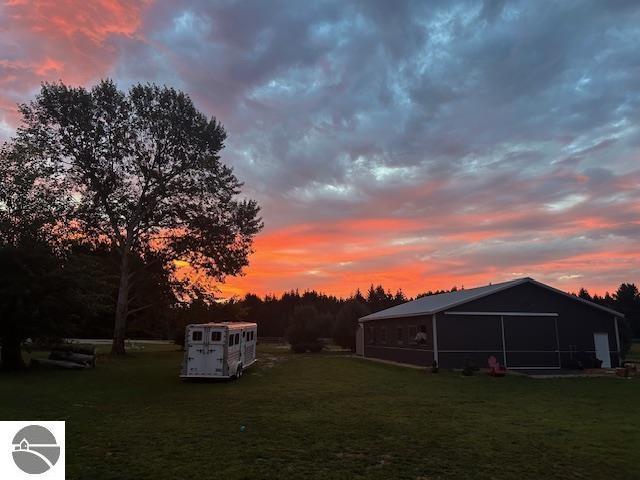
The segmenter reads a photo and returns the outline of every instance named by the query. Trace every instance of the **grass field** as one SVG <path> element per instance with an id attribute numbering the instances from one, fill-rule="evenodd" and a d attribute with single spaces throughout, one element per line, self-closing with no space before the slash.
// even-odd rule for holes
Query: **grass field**
<path id="1" fill-rule="evenodd" d="M 279 479 L 442 479 L 636 479 L 640 477 L 640 381 L 614 378 L 534 379 L 518 376 L 496 379 L 481 375 L 466 378 L 457 373 L 428 374 L 423 371 L 375 363 L 345 356 L 312 355 L 294 356 L 274 347 L 263 347 L 259 361 L 239 382 L 183 383 L 177 377 L 182 354 L 168 346 L 154 346 L 123 359 L 102 358 L 95 371 L 39 371 L 0 377 L 0 420 L 67 420 L 67 478 L 116 479 L 148 478 L 159 479 Z"/>

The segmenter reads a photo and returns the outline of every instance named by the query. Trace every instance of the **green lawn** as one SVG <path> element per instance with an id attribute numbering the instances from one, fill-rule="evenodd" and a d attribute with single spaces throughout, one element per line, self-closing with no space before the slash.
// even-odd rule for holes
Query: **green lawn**
<path id="1" fill-rule="evenodd" d="M 519 376 L 497 379 L 481 375 L 467 378 L 453 372 L 434 374 L 342 356 L 294 356 L 281 349 L 266 346 L 260 353 L 260 360 L 239 382 L 185 383 L 178 379 L 181 352 L 152 347 L 115 361 L 103 356 L 95 371 L 40 371 L 0 377 L 0 420 L 67 420 L 67 478 L 116 479 L 146 478 L 295 479 L 436 479 L 440 478 L 499 479 L 637 479 L 640 475 L 640 381 L 614 378 L 534 379 Z"/>

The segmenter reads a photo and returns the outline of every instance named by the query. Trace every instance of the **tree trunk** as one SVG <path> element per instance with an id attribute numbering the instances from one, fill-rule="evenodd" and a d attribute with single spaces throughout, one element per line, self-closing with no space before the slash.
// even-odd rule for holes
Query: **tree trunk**
<path id="1" fill-rule="evenodd" d="M 0 361 L 0 367 L 5 370 L 16 370 L 25 368 L 25 364 L 21 354 L 21 346 L 20 339 L 6 336 L 2 338 L 2 343 Z"/>
<path id="2" fill-rule="evenodd" d="M 112 355 L 122 355 L 126 354 L 125 347 L 126 323 L 128 314 L 129 288 L 129 253 L 128 248 L 125 248 L 122 255 L 120 270 L 120 281 L 117 300 L 115 320 L 113 340 L 111 352 Z"/>

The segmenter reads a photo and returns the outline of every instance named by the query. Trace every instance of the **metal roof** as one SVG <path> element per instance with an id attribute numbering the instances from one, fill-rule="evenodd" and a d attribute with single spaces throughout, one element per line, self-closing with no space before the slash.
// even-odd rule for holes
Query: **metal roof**
<path id="1" fill-rule="evenodd" d="M 442 311 L 525 283 L 531 283 L 589 305 L 620 317 L 625 316 L 613 310 L 538 282 L 531 278 L 526 277 L 504 282 L 478 287 L 422 297 L 360 318 L 362 322 L 373 320 L 397 318 L 434 314 Z"/>
<path id="2" fill-rule="evenodd" d="M 188 325 L 189 328 L 194 327 L 204 327 L 225 328 L 233 329 L 246 328 L 250 328 L 258 326 L 256 323 L 244 322 L 209 322 L 211 323 L 193 324 Z"/>

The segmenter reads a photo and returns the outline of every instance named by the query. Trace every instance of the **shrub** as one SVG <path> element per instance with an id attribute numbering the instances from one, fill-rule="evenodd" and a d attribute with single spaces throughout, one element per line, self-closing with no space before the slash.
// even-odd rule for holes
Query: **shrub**
<path id="1" fill-rule="evenodd" d="M 321 318 L 317 310 L 312 306 L 303 306 L 295 307 L 290 325 L 286 332 L 286 339 L 291 345 L 293 353 L 303 353 L 307 351 L 318 352 L 323 349 L 323 343 L 319 340 L 320 332 L 319 323 Z"/>
<path id="2" fill-rule="evenodd" d="M 306 351 L 306 344 L 304 343 L 296 343 L 291 345 L 291 348 L 294 353 L 305 353 Z"/>
<path id="3" fill-rule="evenodd" d="M 581 370 L 585 369 L 602 368 L 602 360 L 597 359 L 593 353 L 579 352 L 574 354 L 573 358 L 566 364 L 567 368 Z"/>
<path id="4" fill-rule="evenodd" d="M 474 374 L 474 372 L 478 370 L 479 369 L 475 366 L 474 366 L 470 358 L 466 356 L 464 367 L 462 371 L 462 374 L 466 376 L 470 376 Z"/>
<path id="5" fill-rule="evenodd" d="M 308 350 L 313 353 L 317 353 L 323 350 L 324 346 L 324 343 L 320 340 L 318 340 L 314 342 L 309 342 L 307 345 Z"/>

